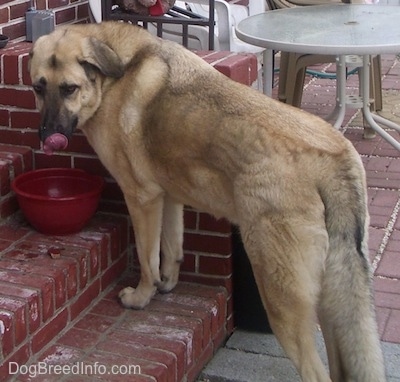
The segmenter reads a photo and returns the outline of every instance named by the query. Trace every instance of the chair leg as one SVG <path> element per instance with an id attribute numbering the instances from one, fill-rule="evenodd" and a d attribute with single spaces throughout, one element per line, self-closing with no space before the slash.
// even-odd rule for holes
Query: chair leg
<path id="1" fill-rule="evenodd" d="M 381 56 L 377 55 L 372 58 L 371 63 L 370 77 L 371 89 L 373 92 L 371 95 L 374 100 L 373 110 L 378 111 L 382 110 L 383 106 L 382 87 L 382 77 L 381 60 Z"/>
<path id="2" fill-rule="evenodd" d="M 279 80 L 278 97 L 279 101 L 286 103 L 290 103 L 287 98 L 292 99 L 293 89 L 295 81 L 295 69 L 298 54 L 294 53 L 281 52 L 280 65 L 279 76 Z"/>

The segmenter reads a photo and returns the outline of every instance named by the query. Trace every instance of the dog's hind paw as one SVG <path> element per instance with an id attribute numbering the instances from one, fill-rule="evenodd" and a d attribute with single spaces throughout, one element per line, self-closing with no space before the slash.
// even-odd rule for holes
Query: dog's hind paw
<path id="1" fill-rule="evenodd" d="M 155 288 L 149 291 L 149 293 L 144 293 L 140 289 L 144 288 L 138 288 L 126 287 L 120 291 L 118 295 L 123 306 L 127 308 L 138 309 L 143 309 L 150 301 L 155 292 Z"/>
<path id="2" fill-rule="evenodd" d="M 162 276 L 162 280 L 161 281 L 157 283 L 157 288 L 159 292 L 165 294 L 165 293 L 169 293 L 176 285 L 178 280 L 174 278 L 170 278 L 165 276 Z"/>

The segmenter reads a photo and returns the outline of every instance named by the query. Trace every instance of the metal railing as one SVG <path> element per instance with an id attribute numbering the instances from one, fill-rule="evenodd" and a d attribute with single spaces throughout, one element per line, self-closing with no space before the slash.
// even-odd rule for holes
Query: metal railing
<path id="1" fill-rule="evenodd" d="M 175 6 L 172 7 L 165 15 L 159 16 L 145 16 L 126 11 L 113 4 L 113 0 L 102 0 L 102 10 L 103 20 L 121 20 L 133 23 L 147 29 L 149 23 L 155 25 L 157 32 L 157 36 L 162 37 L 164 31 L 163 24 L 170 24 L 181 25 L 182 45 L 188 48 L 189 26 L 192 25 L 203 26 L 208 27 L 208 46 L 209 50 L 214 50 L 215 9 L 215 0 L 209 0 L 209 13 L 208 17 L 204 17 L 185 9 Z"/>

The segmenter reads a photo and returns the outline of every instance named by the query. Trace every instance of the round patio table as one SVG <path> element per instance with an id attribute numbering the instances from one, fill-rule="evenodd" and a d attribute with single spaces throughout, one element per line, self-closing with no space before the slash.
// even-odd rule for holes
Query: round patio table
<path id="1" fill-rule="evenodd" d="M 400 143 L 376 122 L 400 132 L 400 126 L 372 112 L 370 108 L 369 92 L 370 88 L 369 69 L 371 55 L 400 53 L 400 7 L 388 5 L 342 4 L 332 4 L 330 5 L 304 6 L 270 11 L 249 17 L 239 23 L 236 29 L 237 36 L 242 40 L 250 44 L 266 48 L 264 52 L 264 94 L 271 95 L 272 90 L 273 50 L 309 54 L 324 54 L 337 56 L 337 104 L 335 109 L 337 116 L 334 126 L 339 127 L 343 123 L 347 99 L 346 94 L 346 55 L 360 55 L 362 60 L 360 64 L 360 99 L 356 102 L 352 96 L 351 102 L 353 106 L 358 103 L 363 112 L 365 119 L 371 127 L 375 131 L 400 151 Z"/>

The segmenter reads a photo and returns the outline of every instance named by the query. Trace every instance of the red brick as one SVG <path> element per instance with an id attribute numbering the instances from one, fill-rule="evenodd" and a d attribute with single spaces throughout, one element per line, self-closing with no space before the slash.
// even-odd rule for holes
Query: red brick
<path id="1" fill-rule="evenodd" d="M 155 329 L 159 327 L 183 330 L 187 332 L 191 339 L 191 348 L 193 356 L 193 360 L 197 360 L 200 355 L 203 344 L 203 324 L 200 319 L 184 316 L 180 316 L 172 312 L 148 311 L 135 311 L 129 310 L 126 315 L 125 320 L 131 320 L 140 325 L 140 324 L 153 326 Z"/>
<path id="2" fill-rule="evenodd" d="M 12 40 L 22 37 L 24 37 L 26 33 L 25 21 L 23 21 L 18 23 L 12 24 L 10 23 L 5 26 L 3 26 L 2 31 L 2 33 L 6 35 Z"/>
<path id="3" fill-rule="evenodd" d="M 382 339 L 389 317 L 390 317 L 391 309 L 387 308 L 384 308 L 376 307 L 376 319 L 378 326 L 378 331 L 380 339 Z"/>
<path id="4" fill-rule="evenodd" d="M 110 221 L 110 216 L 106 214 L 99 214 L 92 222 L 92 226 L 95 230 L 105 234 L 109 235 L 110 241 L 111 259 L 117 259 L 123 251 L 128 248 L 128 236 L 131 229 L 128 225 L 128 217 L 113 217 L 112 221 Z"/>
<path id="5" fill-rule="evenodd" d="M 8 240 L 13 242 L 15 243 L 16 242 L 25 236 L 30 232 L 30 230 L 26 228 L 19 225 L 13 225 L 9 224 L 11 225 L 2 225 L 0 231 L 0 239 Z"/>
<path id="6" fill-rule="evenodd" d="M 0 252 L 4 251 L 8 248 L 9 248 L 11 244 L 14 244 L 11 241 L 5 240 L 0 239 Z"/>
<path id="7" fill-rule="evenodd" d="M 118 301 L 116 299 L 114 302 L 110 303 L 110 301 L 106 299 L 102 299 L 91 309 L 90 313 L 104 316 L 114 318 L 120 317 L 122 315 L 126 312 L 126 309 L 120 305 Z"/>
<path id="8" fill-rule="evenodd" d="M 0 204 L 0 217 L 4 219 L 10 216 L 16 212 L 17 212 L 19 208 L 17 200 L 14 194 L 11 194 L 2 200 Z"/>
<path id="9" fill-rule="evenodd" d="M 171 338 L 163 338 L 157 335 L 156 333 L 144 334 L 136 332 L 116 330 L 109 333 L 107 338 L 114 341 L 125 342 L 128 344 L 135 343 L 150 347 L 153 349 L 159 349 L 174 355 L 176 359 L 175 363 L 177 370 L 177 381 L 181 381 L 187 369 L 186 362 L 186 346 L 183 342 L 175 340 Z"/>
<path id="10" fill-rule="evenodd" d="M 386 279 L 375 277 L 374 280 L 374 287 L 376 291 L 400 294 L 400 280 Z"/>
<path id="11" fill-rule="evenodd" d="M 35 149 L 40 149 L 40 142 L 38 138 L 38 134 L 36 130 L 29 130 L 20 131 L 12 129 L 5 129 L 0 131 L 0 142 L 6 144 L 12 144 L 22 146 L 29 146 Z M 0 99 L 1 97 L 2 89 L 0 89 Z"/>
<path id="12" fill-rule="evenodd" d="M 375 291 L 375 304 L 376 306 L 388 308 L 400 310 L 400 303 L 399 294 L 381 292 L 377 291 L 376 293 Z"/>
<path id="13" fill-rule="evenodd" d="M 2 259 L 0 262 L 0 269 L 13 271 L 13 272 L 17 271 L 23 274 L 29 274 L 33 276 L 38 275 L 51 278 L 53 281 L 54 289 L 55 307 L 56 309 L 60 307 L 65 303 L 66 299 L 66 276 L 61 269 L 45 267 L 38 265 L 36 265 L 32 262 L 25 262 Z M 21 252 L 17 250 L 12 250 L 11 254 L 16 251 L 18 251 L 16 255 Z"/>
<path id="14" fill-rule="evenodd" d="M 208 312 L 212 312 L 211 317 L 211 327 L 212 335 L 218 331 L 221 324 L 218 316 L 219 312 L 218 307 L 218 303 L 213 299 L 181 294 L 169 293 L 171 294 L 160 295 L 156 295 L 154 298 L 161 301 L 165 303 L 173 303 L 183 305 L 187 307 L 194 307 L 202 309 Z M 225 319 L 225 315 L 223 319 Z"/>
<path id="15" fill-rule="evenodd" d="M 88 6 L 85 4 L 81 5 L 78 5 L 77 10 L 77 15 L 78 19 L 82 19 L 90 17 L 89 16 Z"/>
<path id="16" fill-rule="evenodd" d="M 7 311 L 12 312 L 13 316 L 15 346 L 19 345 L 22 341 L 26 339 L 28 330 L 27 327 L 27 310 L 24 301 L 8 296 L 0 295 L 0 307 L 3 311 Z"/>
<path id="17" fill-rule="evenodd" d="M 69 4 L 69 1 L 67 0 L 49 0 L 48 2 L 48 6 L 50 9 L 54 9 L 59 7 L 63 7 Z"/>
<path id="18" fill-rule="evenodd" d="M 101 282 L 102 290 L 104 290 L 109 286 L 110 286 L 112 282 L 116 281 L 126 270 L 128 267 L 128 258 L 126 250 L 120 259 L 119 259 L 107 269 L 104 273 L 101 278 Z"/>
<path id="19" fill-rule="evenodd" d="M 231 79 L 246 85 L 251 85 L 256 79 L 257 70 L 256 69 L 257 61 L 251 60 L 250 57 L 251 55 L 240 54 L 235 54 L 228 57 L 217 63 L 215 66 L 216 69 Z"/>
<path id="20" fill-rule="evenodd" d="M 9 193 L 10 191 L 10 173 L 9 164 L 4 162 L 0 161 L 0 195 L 3 196 Z"/>
<path id="21" fill-rule="evenodd" d="M 74 257 L 84 255 L 86 258 L 86 265 L 89 278 L 92 278 L 98 274 L 99 265 L 98 260 L 99 255 L 98 240 L 98 235 L 95 233 L 90 239 L 90 233 L 83 231 L 72 235 L 62 236 L 48 236 L 36 233 L 32 233 L 29 237 L 29 240 L 39 240 L 45 243 L 51 244 L 55 242 L 59 248 L 62 248 L 62 255 L 68 255 L 72 252 Z"/>
<path id="22" fill-rule="evenodd" d="M 28 67 L 29 60 L 29 56 L 28 54 L 24 54 L 21 59 L 22 75 L 22 84 L 31 86 L 32 84 L 31 78 L 29 74 Z"/>
<path id="23" fill-rule="evenodd" d="M 202 340 L 203 346 L 206 346 L 211 339 L 211 313 L 203 309 L 192 306 L 188 307 L 184 305 L 170 303 L 166 304 L 159 300 L 153 299 L 149 305 L 146 309 L 150 312 L 155 313 L 153 312 L 161 313 L 167 316 L 190 319 L 188 320 L 192 322 L 192 326 L 196 322 L 197 324 L 201 324 Z M 191 326 L 187 323 L 182 325 L 182 327 L 189 327 Z M 166 321 L 166 326 L 168 323 Z M 179 319 L 176 321 L 179 322 Z"/>
<path id="24" fill-rule="evenodd" d="M 1 351 L 0 356 L 2 360 L 9 355 L 13 351 L 14 347 L 14 341 L 15 325 L 14 321 L 15 319 L 12 313 L 4 310 L 0 307 L 0 319 L 2 323 L 0 340 L 1 346 Z"/>
<path id="25" fill-rule="evenodd" d="M 390 313 L 382 339 L 383 341 L 387 341 L 396 343 L 400 343 L 400 310 L 392 310 Z"/>
<path id="26" fill-rule="evenodd" d="M 192 349 L 193 333 L 191 330 L 158 326 L 154 325 L 150 325 L 145 322 L 142 322 L 133 320 L 129 317 L 124 317 L 124 320 L 120 324 L 120 328 L 124 330 L 128 330 L 136 333 L 145 334 L 154 334 L 161 338 L 174 340 L 175 341 L 179 341 L 185 344 L 186 350 L 186 364 L 191 365 L 195 361 L 194 354 L 193 350 L 198 351 L 198 349 Z"/>
<path id="27" fill-rule="evenodd" d="M 0 152 L 0 159 L 4 161 L 9 163 L 10 169 L 11 167 L 14 173 L 14 177 L 22 173 L 23 169 L 23 158 L 20 154 L 16 153 L 8 152 Z"/>
<path id="28" fill-rule="evenodd" d="M 35 109 L 36 107 L 35 98 L 32 90 L 26 90 L 11 88 L 2 88 L 0 94 L 0 104 L 7 105 L 19 107 L 27 109 Z"/>
<path id="29" fill-rule="evenodd" d="M 158 382 L 167 382 L 165 378 L 165 366 L 149 362 L 145 360 L 120 356 L 110 353 L 96 351 L 93 352 L 84 359 L 85 364 L 91 364 L 104 365 L 109 372 L 112 366 L 120 366 L 124 369 L 130 365 L 134 366 L 137 365 L 140 367 L 141 375 L 107 374 L 107 380 L 110 382 L 123 382 L 127 381 L 148 382 L 156 380 Z"/>
<path id="30" fill-rule="evenodd" d="M 117 207 L 118 211 L 121 210 L 123 215 L 128 215 L 128 211 L 124 201 L 123 193 L 122 193 L 121 189 L 115 181 L 111 179 L 106 179 L 106 182 L 105 187 L 103 191 L 102 196 L 104 199 L 110 199 L 117 202 L 122 202 L 121 206 Z M 110 210 L 115 213 L 116 210 Z"/>
<path id="31" fill-rule="evenodd" d="M 14 250 L 6 252 L 3 256 L 5 258 L 16 260 L 20 262 L 26 262 L 27 265 L 33 265 L 37 267 L 41 267 L 43 269 L 52 269 L 65 274 L 65 282 L 67 298 L 71 298 L 76 295 L 78 287 L 78 264 L 74 259 L 61 256 L 59 259 L 52 259 L 48 253 L 51 247 L 38 243 L 34 243 L 27 241 L 23 241 L 18 243 Z"/>
<path id="32" fill-rule="evenodd" d="M 82 349 L 82 350 L 91 348 L 96 345 L 99 341 L 100 337 L 100 333 L 84 330 L 77 328 L 73 327 L 66 332 L 56 343 L 59 344 L 75 348 Z"/>
<path id="33" fill-rule="evenodd" d="M 201 371 L 207 363 L 211 360 L 213 356 L 214 350 L 213 344 L 210 342 L 206 348 L 203 351 L 196 363 L 193 364 L 188 371 L 187 376 L 187 380 L 189 381 L 193 381 L 197 380 L 197 378 Z"/>
<path id="34" fill-rule="evenodd" d="M 30 350 L 28 345 L 25 345 L 21 347 L 0 365 L 0 380 L 2 381 L 6 381 L 9 377 L 10 375 L 9 370 L 13 373 L 17 372 L 14 368 L 10 370 L 10 364 L 12 361 L 13 365 L 15 364 L 22 365 L 26 364 L 30 356 Z"/>
<path id="35" fill-rule="evenodd" d="M 50 168 L 56 167 L 59 168 L 72 168 L 72 158 L 69 156 L 55 154 L 51 156 L 47 155 L 42 152 L 35 152 L 34 156 L 35 158 L 35 169 Z M 36 137 L 38 144 L 39 142 L 38 135 Z"/>
<path id="36" fill-rule="evenodd" d="M 6 8 L 4 8 L 0 9 L 0 23 L 3 24 L 7 23 L 9 21 L 10 17 L 10 12 L 8 7 Z"/>
<path id="37" fill-rule="evenodd" d="M 18 60 L 18 56 L 12 55 L 7 55 L 3 57 L 4 69 L 4 83 L 10 85 L 14 85 L 19 84 L 19 72 L 18 74 L 19 67 Z"/>
<path id="38" fill-rule="evenodd" d="M 106 352 L 135 359 L 144 359 L 165 366 L 164 371 L 163 379 L 167 381 L 177 381 L 177 371 L 176 358 L 173 354 L 158 349 L 154 349 L 148 346 L 143 345 L 129 338 L 123 341 L 112 341 L 108 336 L 107 339 L 100 343 L 96 349 Z"/>
<path id="39" fill-rule="evenodd" d="M 11 19 L 15 19 L 20 18 L 25 16 L 25 12 L 27 11 L 30 6 L 30 2 L 28 1 L 26 2 L 17 4 L 10 6 L 10 17 Z"/>
<path id="40" fill-rule="evenodd" d="M 202 275 L 204 274 L 190 273 L 181 273 L 180 277 L 180 281 L 184 282 L 195 283 L 210 286 L 218 286 L 223 287 L 228 291 L 228 295 L 232 293 L 232 277 L 227 277 L 219 276 L 221 277 Z"/>
<path id="41" fill-rule="evenodd" d="M 189 253 L 185 253 L 184 256 L 184 260 L 182 264 L 181 265 L 181 269 L 180 267 L 181 272 L 195 272 L 196 270 L 196 260 L 198 256 L 198 255 L 193 254 Z"/>
<path id="42" fill-rule="evenodd" d="M 38 112 L 32 111 L 12 111 L 10 112 L 11 120 L 11 124 L 12 128 L 23 129 L 25 128 L 38 129 L 40 125 L 40 115 Z"/>
<path id="43" fill-rule="evenodd" d="M 232 248 L 230 235 L 226 236 L 220 236 L 214 235 L 193 233 L 185 232 L 184 239 L 184 249 L 189 251 L 193 251 L 211 253 L 222 255 L 230 255 L 232 251 Z"/>
<path id="44" fill-rule="evenodd" d="M 110 176 L 109 173 L 103 165 L 96 156 L 90 157 L 85 157 L 75 156 L 74 161 L 76 168 L 79 168 L 91 173 L 92 174 L 101 176 L 106 177 Z M 79 151 L 78 148 L 73 151 L 78 152 L 79 152 L 83 151 L 81 145 Z M 73 141 L 75 138 L 74 136 Z"/>
<path id="45" fill-rule="evenodd" d="M 72 365 L 84 357 L 84 352 L 78 349 L 72 349 L 72 348 L 57 344 L 50 347 L 43 352 L 40 356 L 39 360 L 48 364 L 66 365 L 64 364 Z"/>
<path id="46" fill-rule="evenodd" d="M 0 126 L 10 127 L 10 119 L 9 110 L 1 109 L 0 110 Z"/>
<path id="47" fill-rule="evenodd" d="M 220 61 L 222 59 L 232 54 L 231 52 L 225 51 L 196 51 L 196 54 L 209 64 L 214 65 Z"/>
<path id="48" fill-rule="evenodd" d="M 109 317 L 92 314 L 86 314 L 81 320 L 76 323 L 75 328 L 84 329 L 90 331 L 103 333 L 109 329 L 117 320 L 113 317 Z"/>
<path id="49" fill-rule="evenodd" d="M 41 322 L 40 296 L 38 291 L 34 289 L 19 285 L 0 283 L 0 289 L 2 294 L 8 296 L 16 297 L 24 301 L 25 305 L 27 306 L 28 324 L 29 333 L 33 333 L 36 329 L 37 330 Z"/>
<path id="50" fill-rule="evenodd" d="M 224 257 L 223 258 L 219 257 L 205 256 L 201 255 L 199 258 L 199 273 L 207 275 L 211 275 L 228 276 L 232 275 L 233 271 L 232 258 Z"/>
<path id="51" fill-rule="evenodd" d="M 60 312 L 53 318 L 49 321 L 33 336 L 32 341 L 32 350 L 35 355 L 38 352 L 46 345 L 58 335 L 66 326 L 68 322 L 68 312 L 66 308 Z"/>
<path id="52" fill-rule="evenodd" d="M 400 264 L 398 260 L 399 256 L 398 251 L 391 252 L 388 245 L 385 252 L 382 256 L 378 267 L 375 272 L 376 276 L 377 274 L 386 278 L 396 278 L 400 273 Z M 395 249 L 392 247 L 399 247 L 398 242 L 393 242 L 397 245 L 391 245 L 392 249 Z"/>
<path id="53" fill-rule="evenodd" d="M 34 243 L 38 241 L 41 245 L 47 249 L 51 247 L 56 247 L 60 249 L 61 254 L 61 258 L 70 261 L 75 261 L 77 264 L 77 271 L 78 289 L 83 289 L 86 285 L 88 280 L 89 274 L 89 253 L 85 250 L 80 250 L 79 248 L 69 247 L 64 247 L 65 241 L 61 242 L 57 241 L 55 244 L 52 240 L 44 238 L 41 234 L 33 233 L 25 241 Z"/>
<path id="54" fill-rule="evenodd" d="M 54 295 L 54 283 L 52 279 L 47 277 L 16 272 L 8 272 L 0 269 L 0 281 L 6 283 L 16 284 L 23 285 L 26 287 L 33 288 L 40 290 L 41 299 L 42 303 L 40 308 L 41 308 L 42 315 L 43 321 L 48 320 L 52 315 L 54 311 L 53 299 Z"/>
<path id="55" fill-rule="evenodd" d="M 95 280 L 94 282 L 81 292 L 79 296 L 75 301 L 71 303 L 69 307 L 70 311 L 71 320 L 73 320 L 92 303 L 95 298 L 99 295 L 100 291 L 100 280 Z"/>
<path id="56" fill-rule="evenodd" d="M 185 208 L 184 213 L 184 225 L 186 229 L 197 229 L 198 227 L 198 217 L 199 213 L 198 212 L 191 209 Z"/>
<path id="57" fill-rule="evenodd" d="M 75 7 L 73 8 L 68 8 L 63 10 L 57 11 L 55 13 L 56 25 L 60 24 L 75 21 L 76 17 L 76 9 Z"/>
<path id="58" fill-rule="evenodd" d="M 4 155 L 4 153 L 8 154 L 12 154 L 14 159 L 14 155 L 17 154 L 21 157 L 23 169 L 24 172 L 32 169 L 33 165 L 33 153 L 31 148 L 27 147 L 18 146 L 12 145 L 8 145 L 0 144 L 0 150 Z"/>
<path id="59" fill-rule="evenodd" d="M 226 301 L 228 296 L 230 295 L 225 288 L 217 288 L 204 285 L 197 284 L 191 283 L 179 283 L 174 290 L 174 294 L 180 294 L 193 296 L 211 299 L 218 304 L 218 312 L 224 317 L 226 314 Z"/>

